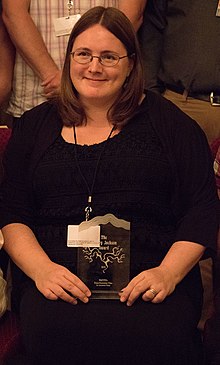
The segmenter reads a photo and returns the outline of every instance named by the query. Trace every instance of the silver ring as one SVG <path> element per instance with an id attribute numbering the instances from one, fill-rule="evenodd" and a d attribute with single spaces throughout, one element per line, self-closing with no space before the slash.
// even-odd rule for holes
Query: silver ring
<path id="1" fill-rule="evenodd" d="M 159 293 L 154 289 L 152 288 L 147 290 L 150 291 L 154 296 L 154 297 Z"/>

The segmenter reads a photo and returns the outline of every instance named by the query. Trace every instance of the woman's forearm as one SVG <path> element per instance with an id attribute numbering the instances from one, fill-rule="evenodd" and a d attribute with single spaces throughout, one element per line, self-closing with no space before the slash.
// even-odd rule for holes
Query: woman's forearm
<path id="1" fill-rule="evenodd" d="M 144 301 L 150 301 L 153 303 L 160 303 L 175 290 L 176 285 L 180 282 L 199 260 L 204 253 L 205 249 L 202 245 L 191 242 L 183 241 L 179 241 L 174 243 L 160 265 L 154 268 L 145 270 L 132 279 L 120 294 L 120 300 L 127 303 L 128 306 L 132 305 L 141 294 Z"/>
<path id="2" fill-rule="evenodd" d="M 181 281 L 200 259 L 205 251 L 205 247 L 199 244 L 193 242 L 183 241 L 178 241 L 173 244 L 165 257 L 161 263 L 160 268 L 167 269 L 172 276 L 176 286 L 180 281 Z"/>
<path id="3" fill-rule="evenodd" d="M 51 262 L 49 258 L 43 250 L 39 244 L 34 234 L 31 229 L 27 226 L 23 224 L 18 223 L 14 223 L 6 226 L 2 228 L 2 231 L 4 239 L 4 243 L 3 247 L 8 254 L 18 267 L 28 276 L 34 281 L 39 271 L 40 270 L 49 263 Z"/>
<path id="4" fill-rule="evenodd" d="M 38 289 L 47 299 L 56 300 L 59 298 L 65 301 L 73 304 L 77 304 L 77 298 L 86 304 L 91 293 L 89 288 L 75 275 L 63 266 L 52 262 L 43 250 L 39 244 L 30 228 L 23 224 L 14 223 L 6 226 L 2 229 L 5 242 L 4 243 L 4 249 L 7 251 L 11 258 L 22 271 L 34 281 Z"/>

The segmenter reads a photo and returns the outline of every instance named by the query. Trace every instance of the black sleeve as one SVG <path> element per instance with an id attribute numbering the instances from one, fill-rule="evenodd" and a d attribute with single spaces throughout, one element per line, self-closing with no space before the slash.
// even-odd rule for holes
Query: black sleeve
<path id="1" fill-rule="evenodd" d="M 0 228 L 10 223 L 23 223 L 30 226 L 32 223 L 32 214 L 30 188 L 28 174 L 31 154 L 33 146 L 33 132 L 28 124 L 25 115 L 17 120 L 13 129 L 11 137 L 3 157 L 3 164 L 4 174 L 3 181 L 1 185 L 0 196 Z"/>
<path id="2" fill-rule="evenodd" d="M 150 102 L 155 121 L 155 126 L 164 146 L 171 164 L 175 178 L 175 185 L 173 188 L 173 210 L 178 222 L 176 237 L 176 241 L 188 241 L 195 242 L 215 250 L 216 249 L 217 233 L 219 225 L 219 203 L 215 181 L 212 154 L 205 135 L 197 123 L 190 118 L 172 103 L 160 96 L 155 95 L 153 99 L 158 99 Z"/>
<path id="3" fill-rule="evenodd" d="M 205 134 L 200 128 L 197 123 L 192 120 L 178 109 L 174 108 L 173 113 L 175 113 L 175 129 L 173 137 L 173 155 L 177 172 L 178 186 L 178 199 L 179 203 L 182 208 L 182 215 L 179 220 L 178 228 L 176 237 L 176 241 L 189 241 L 198 243 L 215 250 L 216 244 L 219 219 L 218 215 L 219 203 L 215 181 L 212 156 Z"/>
<path id="4" fill-rule="evenodd" d="M 167 0 L 149 0 L 145 9 L 143 23 L 138 33 L 140 43 L 141 47 L 143 60 L 145 79 L 145 85 L 146 89 L 150 89 L 154 91 L 161 92 L 163 91 L 163 86 L 159 81 L 157 76 L 159 71 L 161 62 L 160 63 L 163 46 L 163 34 L 166 27 L 166 20 Z"/>

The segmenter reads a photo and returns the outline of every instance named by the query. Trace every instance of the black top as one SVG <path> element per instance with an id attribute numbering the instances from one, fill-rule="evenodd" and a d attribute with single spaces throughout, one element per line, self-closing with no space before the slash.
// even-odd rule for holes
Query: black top
<path id="1" fill-rule="evenodd" d="M 196 242 L 215 250 L 216 233 L 218 225 L 217 208 L 218 202 L 210 152 L 205 136 L 198 125 L 168 101 L 154 94 L 149 92 L 136 114 L 121 132 L 108 141 L 90 146 L 76 146 L 80 165 L 86 177 L 87 181 L 91 182 L 96 162 L 103 144 L 107 143 L 99 168 L 94 188 L 93 215 L 112 213 L 121 218 L 131 221 L 133 248 L 135 255 L 135 262 L 143 263 L 145 255 L 150 260 L 160 261 L 173 242 L 182 240 Z M 42 226 L 50 225 L 56 237 L 54 226 L 59 230 L 61 226 L 62 245 L 66 246 L 66 225 L 80 223 L 84 218 L 84 209 L 87 203 L 88 193 L 74 161 L 74 145 L 66 143 L 60 135 L 62 124 L 55 105 L 44 103 L 25 114 L 16 124 L 5 157 L 5 179 L 2 185 L 2 200 L 0 208 L 0 226 L 15 222 L 27 224 L 38 234 Z M 46 244 L 45 238 L 41 243 Z"/>
<path id="2" fill-rule="evenodd" d="M 153 93 L 149 92 L 134 116 L 123 130 L 108 141 L 89 146 L 76 145 L 79 164 L 87 180 L 91 182 L 100 150 L 105 145 L 94 187 L 93 206 L 93 215 L 112 213 L 117 216 L 131 221 L 131 277 L 150 267 L 157 266 L 173 242 L 180 240 L 193 241 L 214 249 L 218 225 L 217 214 L 217 196 L 210 152 L 205 136 L 196 123 L 165 99 Z M 21 311 L 22 332 L 28 353 L 44 360 L 35 363 L 69 363 L 73 359 L 80 364 L 97 363 L 117 363 L 118 359 L 121 363 L 156 364 L 201 364 L 197 361 L 199 346 L 195 345 L 196 328 L 200 313 L 202 290 L 198 265 L 196 265 L 163 303 L 157 305 L 139 300 L 130 308 L 117 301 L 90 301 L 89 305 L 80 304 L 72 306 L 62 300 L 50 301 L 40 294 L 31 281 L 21 275 L 17 268 L 13 266 L 13 300 L 22 294 Z M 17 221 L 32 227 L 39 241 L 52 260 L 64 265 L 74 273 L 76 268 L 76 250 L 66 246 L 66 225 L 81 222 L 84 218 L 84 209 L 87 203 L 87 191 L 76 165 L 74 155 L 75 145 L 65 142 L 61 136 L 62 124 L 55 105 L 45 103 L 28 112 L 16 123 L 4 160 L 6 175 L 1 191 L 3 197 L 0 206 L 0 226 Z"/>
<path id="3" fill-rule="evenodd" d="M 213 0 L 209 1 L 205 0 L 161 0 L 157 2 L 149 0 L 146 8 L 144 22 L 140 34 L 140 38 L 142 45 L 145 64 L 147 88 L 157 88 L 161 82 L 163 87 L 166 84 L 199 93 L 209 93 L 212 91 L 220 91 L 220 48 L 216 43 L 220 36 L 220 17 L 215 16 L 219 0 Z"/>

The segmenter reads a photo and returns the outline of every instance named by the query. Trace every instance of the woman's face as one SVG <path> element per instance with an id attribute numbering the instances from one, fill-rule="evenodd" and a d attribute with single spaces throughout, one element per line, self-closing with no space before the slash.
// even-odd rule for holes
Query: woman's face
<path id="1" fill-rule="evenodd" d="M 78 64 L 71 56 L 70 71 L 70 76 L 73 84 L 78 93 L 80 99 L 83 104 L 92 103 L 109 106 L 116 100 L 123 85 L 133 66 L 133 61 L 127 57 L 119 60 L 118 64 L 110 67 L 102 65 L 98 58 L 93 58 L 93 60 L 86 64 Z M 77 36 L 73 45 L 72 52 L 80 51 L 85 52 L 95 56 L 100 56 L 108 53 L 106 52 L 115 54 L 121 57 L 127 55 L 127 52 L 122 42 L 104 27 L 98 24 L 96 24 L 83 32 L 78 36 Z"/>

